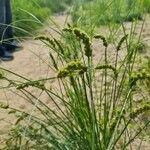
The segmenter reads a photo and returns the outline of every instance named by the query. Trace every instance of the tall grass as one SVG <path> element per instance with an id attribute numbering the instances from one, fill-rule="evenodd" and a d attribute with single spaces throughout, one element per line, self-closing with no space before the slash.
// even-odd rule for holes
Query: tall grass
<path id="1" fill-rule="evenodd" d="M 106 25 L 109 23 L 118 23 L 126 21 L 132 21 L 138 19 L 142 19 L 143 12 L 148 11 L 148 10 L 150 6 L 149 2 L 146 0 L 140 1 L 142 0 L 125 0 L 127 1 L 121 0 L 94 0 L 86 3 L 81 1 L 77 1 L 76 6 L 75 4 L 72 12 L 72 16 L 74 23 L 78 24 L 78 25 L 82 24 L 87 25 L 94 22 L 97 26 L 102 25 Z"/>
<path id="2" fill-rule="evenodd" d="M 7 76 L 3 73 L 1 73 L 0 78 L 8 82 L 7 88 L 15 87 L 19 91 L 22 93 L 22 97 L 33 105 L 37 111 L 34 115 L 27 112 L 23 112 L 5 104 L 0 104 L 1 108 L 6 109 L 11 114 L 15 114 L 17 118 L 15 126 L 11 133 L 4 149 L 21 149 L 50 150 L 48 149 L 63 150 L 96 150 L 100 149 L 104 150 L 121 149 L 132 147 L 132 143 L 137 139 L 140 139 L 140 134 L 145 132 L 146 129 L 150 123 L 150 120 L 143 122 L 137 118 L 140 116 L 150 110 L 150 103 L 144 100 L 138 104 L 138 108 L 135 104 L 134 93 L 138 82 L 141 81 L 150 80 L 150 75 L 146 72 L 139 73 L 135 71 L 134 65 L 136 53 L 136 49 L 130 49 L 131 40 L 125 33 L 113 49 L 109 49 L 111 45 L 104 36 L 98 35 L 91 37 L 81 30 L 73 27 L 69 25 L 68 27 L 63 29 L 60 39 L 51 38 L 42 36 L 37 37 L 36 40 L 40 40 L 46 44 L 50 49 L 51 69 L 55 72 L 55 76 L 50 77 L 38 80 L 31 80 L 16 74 L 6 69 L 0 68 L 2 72 L 7 72 Z M 49 98 L 50 103 L 53 107 L 49 106 L 41 99 L 32 93 L 29 87 L 35 88 L 40 93 L 45 93 Z M 104 46 L 99 48 L 103 57 L 95 59 L 93 43 L 96 40 Z M 10 80 L 8 74 L 12 74 L 21 80 Z M 124 47 L 125 54 L 120 59 L 120 53 L 122 53 L 122 47 Z M 48 86 L 51 82 L 51 88 Z"/>

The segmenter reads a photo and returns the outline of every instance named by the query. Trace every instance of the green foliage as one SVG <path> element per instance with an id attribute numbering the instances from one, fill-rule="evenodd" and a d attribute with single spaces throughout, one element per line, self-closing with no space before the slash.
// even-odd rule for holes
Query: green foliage
<path id="1" fill-rule="evenodd" d="M 140 19 L 141 20 L 146 3 L 148 3 L 149 2 L 138 0 L 127 0 L 129 1 L 121 0 L 93 0 L 93 1 L 85 3 L 84 3 L 81 1 L 77 1 L 77 2 L 72 12 L 72 16 L 74 23 L 78 24 L 82 24 L 86 25 L 95 23 L 97 25 L 105 25 L 109 23 L 119 23 L 125 21 L 132 21 L 136 19 Z"/>
<path id="2" fill-rule="evenodd" d="M 143 0 L 144 8 L 146 8 L 146 10 L 149 14 L 150 12 L 150 1 L 148 0 Z"/>
<path id="3" fill-rule="evenodd" d="M 17 35 L 30 35 L 31 30 L 32 31 L 37 31 L 35 30 L 42 26 L 42 23 L 40 22 L 44 22 L 50 15 L 51 10 L 47 7 L 42 7 L 39 5 L 37 5 L 33 2 L 35 1 L 30 1 L 26 0 L 22 1 L 18 0 L 12 1 L 13 3 L 13 15 L 14 27 Z"/>
<path id="4" fill-rule="evenodd" d="M 28 35 L 37 29 L 38 29 L 43 26 L 43 23 L 49 18 L 52 13 L 56 13 L 59 12 L 64 11 L 67 5 L 71 3 L 71 1 L 68 2 L 68 0 L 47 0 L 14 0 L 13 2 L 12 0 L 13 16 L 14 26 L 16 35 Z"/>

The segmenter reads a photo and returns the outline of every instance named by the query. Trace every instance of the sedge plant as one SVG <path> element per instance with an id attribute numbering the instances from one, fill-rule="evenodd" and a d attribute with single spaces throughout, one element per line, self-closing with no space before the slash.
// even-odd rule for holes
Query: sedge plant
<path id="1" fill-rule="evenodd" d="M 62 30 L 60 40 L 59 38 L 39 36 L 34 39 L 44 42 L 50 49 L 49 54 L 51 63 L 49 65 L 54 72 L 55 75 L 50 77 L 38 80 L 32 80 L 14 73 L 4 68 L 0 68 L 1 72 L 0 79 L 5 81 L 7 83 L 6 87 L 0 87 L 3 88 L 14 88 L 21 93 L 20 96 L 29 102 L 35 107 L 36 113 L 30 113 L 13 108 L 7 104 L 1 103 L 0 107 L 9 112 L 9 114 L 14 114 L 17 118 L 14 128 L 11 131 L 4 147 L 5 150 L 9 149 L 22 150 L 32 149 L 39 150 L 103 150 L 128 149 L 132 147 L 132 143 L 138 139 L 140 139 L 140 134 L 145 132 L 150 123 L 150 119 L 142 123 L 137 117 L 150 110 L 150 102 L 140 103 L 137 108 L 134 104 L 134 92 L 138 82 L 141 81 L 150 80 L 150 74 L 143 72 L 139 73 L 133 72 L 136 49 L 130 49 L 130 35 L 124 34 L 120 39 L 117 45 L 110 51 L 110 44 L 104 36 L 100 35 L 95 35 L 89 38 L 88 34 L 78 28 L 77 28 L 70 25 Z M 39 95 L 43 93 L 48 96 L 50 106 L 30 91 L 30 87 L 36 89 L 39 93 Z M 103 46 L 96 51 L 93 44 L 95 41 Z M 18 80 L 9 79 L 9 74 L 12 74 L 16 76 Z M 122 53 L 122 47 L 124 47 L 125 54 L 120 59 L 120 53 Z M 95 59 L 95 51 L 98 53 L 102 53 L 102 55 Z M 113 53 L 113 59 L 110 57 L 110 53 Z"/>

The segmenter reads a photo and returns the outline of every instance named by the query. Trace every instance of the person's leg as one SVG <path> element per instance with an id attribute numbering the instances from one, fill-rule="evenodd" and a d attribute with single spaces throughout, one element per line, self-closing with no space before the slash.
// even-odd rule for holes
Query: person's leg
<path id="1" fill-rule="evenodd" d="M 12 22 L 12 16 L 11 7 L 10 0 L 5 0 L 6 12 L 6 22 L 5 23 L 7 24 L 6 33 L 7 39 L 9 39 L 9 41 L 13 41 L 13 35 Z"/>
<path id="2" fill-rule="evenodd" d="M 5 27 L 6 17 L 6 11 L 5 0 L 0 0 L 0 42 L 1 44 L 4 38 L 5 40 L 5 29 L 6 25 Z"/>
<path id="3" fill-rule="evenodd" d="M 4 34 L 4 30 L 5 26 L 4 27 L 5 21 L 5 10 L 6 12 L 5 5 L 5 0 L 0 0 L 0 56 L 3 56 L 4 52 L 2 44 Z"/>
<path id="4" fill-rule="evenodd" d="M 5 46 L 1 45 L 0 48 L 0 60 L 7 61 L 9 61 L 13 59 L 14 58 L 12 54 L 11 52 L 10 54 L 9 50 L 8 52 Z"/>
<path id="5" fill-rule="evenodd" d="M 5 22 L 7 26 L 6 28 L 5 37 L 6 41 L 5 39 L 6 42 L 5 43 L 6 50 L 7 49 L 12 52 L 15 50 L 17 49 L 15 48 L 21 48 L 20 44 L 19 46 L 18 44 L 13 38 L 13 32 L 12 21 L 12 17 L 11 4 L 11 0 L 5 0 L 6 12 L 6 18 Z"/>
<path id="6" fill-rule="evenodd" d="M 5 0 L 0 0 L 0 60 L 6 60 L 4 61 L 12 60 L 13 58 L 12 54 L 8 52 L 6 48 L 3 43 L 5 42 L 3 41 L 7 38 L 5 30 L 6 28 L 6 7 L 5 3 L 6 5 L 5 1 L 6 2 Z"/>

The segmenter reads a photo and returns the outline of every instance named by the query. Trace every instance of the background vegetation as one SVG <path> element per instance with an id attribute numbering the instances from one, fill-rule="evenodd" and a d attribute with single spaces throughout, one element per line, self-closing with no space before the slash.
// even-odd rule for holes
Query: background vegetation
<path id="1" fill-rule="evenodd" d="M 30 32 L 32 31 L 36 31 L 40 26 L 41 28 L 43 24 L 53 13 L 57 13 L 63 11 L 64 11 L 67 5 L 71 3 L 71 0 L 29 0 L 24 0 L 22 1 L 18 0 L 14 0 L 12 1 L 13 13 L 13 18 L 14 22 L 15 32 L 17 35 L 30 35 L 31 37 Z"/>
<path id="2" fill-rule="evenodd" d="M 109 23 L 118 23 L 126 21 L 131 21 L 135 19 L 142 19 L 143 12 L 149 12 L 150 6 L 150 1 L 148 0 L 93 0 L 86 3 L 83 1 L 78 0 L 78 1 L 75 6 L 74 4 L 74 9 L 72 13 L 72 17 L 73 21 L 79 25 L 80 24 L 89 25 L 89 24 L 94 22 L 94 24 L 99 25 L 105 25 Z"/>
<path id="3" fill-rule="evenodd" d="M 114 36 L 122 26 L 123 23 L 140 21 L 144 21 L 145 17 L 146 14 L 149 13 L 150 3 L 150 1 L 146 0 L 125 0 L 127 1 L 121 0 L 77 0 L 74 4 L 71 13 L 72 19 L 74 26 L 80 27 L 83 30 L 92 36 L 94 32 L 100 32 L 102 31 L 97 31 L 97 27 L 99 27 L 105 29 L 107 34 L 107 38 L 112 42 L 115 41 Z M 130 31 L 133 32 L 135 31 Z"/>
<path id="4" fill-rule="evenodd" d="M 98 26 L 99 25 L 104 25 L 110 23 L 119 23 L 125 21 L 131 21 L 135 19 L 143 19 L 143 12 L 150 12 L 150 1 L 148 0 L 126 0 L 128 1 L 120 0 L 74 0 L 76 1 L 68 0 L 54 0 L 56 1 L 50 0 L 33 0 L 29 1 L 25 0 L 23 1 L 15 0 L 11 2 L 13 2 L 14 26 L 19 29 L 16 29 L 16 34 L 20 33 L 25 35 L 31 31 L 35 30 L 42 26 L 43 22 L 49 18 L 51 14 L 60 12 L 65 10 L 66 7 L 70 5 L 72 8 L 70 13 L 71 13 L 72 18 L 73 22 L 79 26 L 84 26 L 82 25 L 90 26 L 94 21 L 94 25 Z M 27 3 L 28 5 L 25 4 Z"/>

